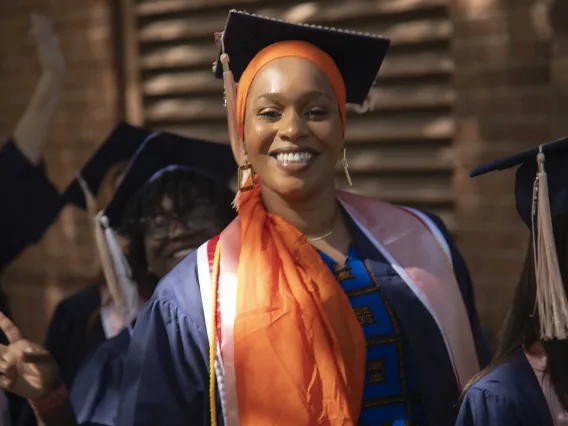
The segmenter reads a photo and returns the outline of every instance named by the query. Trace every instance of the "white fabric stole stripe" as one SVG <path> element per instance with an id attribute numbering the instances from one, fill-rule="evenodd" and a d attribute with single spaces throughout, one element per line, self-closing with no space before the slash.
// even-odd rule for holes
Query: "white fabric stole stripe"
<path id="1" fill-rule="evenodd" d="M 219 300 L 221 335 L 221 347 L 224 375 L 225 399 L 225 426 L 240 426 L 237 395 L 234 353 L 234 323 L 236 315 L 237 303 L 238 275 L 237 277 L 239 257 L 241 245 L 241 231 L 240 222 L 237 218 L 221 233 L 221 256 L 219 282 Z"/>
<path id="2" fill-rule="evenodd" d="M 211 344 L 212 332 L 211 328 L 212 322 L 212 315 L 215 315 L 212 311 L 212 290 L 211 273 L 209 264 L 208 245 L 208 241 L 197 249 L 197 260 L 198 276 L 201 298 L 203 309 L 209 344 Z M 224 424 L 227 425 L 225 415 L 226 411 L 225 406 L 225 393 L 223 367 L 222 359 L 220 349 L 218 343 L 218 339 L 215 340 L 215 350 L 216 354 L 215 359 L 214 366 L 218 389 L 220 397 L 222 414 L 224 419 Z M 210 399 L 208 394 L 207 399 Z"/>
<path id="3" fill-rule="evenodd" d="M 408 211 L 421 219 L 428 228 L 441 247 L 447 255 L 450 262 L 453 266 L 453 261 L 450 248 L 448 243 L 439 228 L 429 216 L 418 210 L 405 206 L 398 206 L 403 209 Z"/>
<path id="4" fill-rule="evenodd" d="M 354 213 L 352 208 L 346 203 L 341 200 L 339 201 L 355 223 L 364 234 L 379 251 L 395 271 L 413 292 L 430 314 L 434 320 L 441 334 L 452 364 L 453 371 L 457 381 L 460 381 L 454 358 L 452 349 L 441 323 L 429 301 L 426 299 L 412 279 L 406 271 L 384 246 L 381 242 L 377 240 L 369 230 L 361 224 Z"/>

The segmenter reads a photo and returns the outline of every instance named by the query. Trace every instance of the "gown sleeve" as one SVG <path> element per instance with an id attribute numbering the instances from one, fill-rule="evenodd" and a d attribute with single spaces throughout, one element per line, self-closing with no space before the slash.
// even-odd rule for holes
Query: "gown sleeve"
<path id="1" fill-rule="evenodd" d="M 442 221 L 439 217 L 430 214 L 429 216 L 439 228 L 447 242 L 450 248 L 455 277 L 460 289 L 468 315 L 480 366 L 481 369 L 485 368 L 491 360 L 491 354 L 481 327 L 481 325 L 476 307 L 474 290 L 470 274 L 466 264 L 453 239 Z"/>
<path id="2" fill-rule="evenodd" d="M 125 363 L 124 375 L 121 387 L 121 399 L 116 424 L 122 426 L 153 426 L 157 425 L 178 426 L 210 426 L 209 387 L 209 368 L 208 357 L 209 345 L 199 287 L 197 268 L 197 253 L 194 252 L 175 267 L 158 285 L 151 300 L 145 304 L 136 321 Z M 218 408 L 218 424 L 222 425 L 222 410 Z M 221 407 L 217 393 L 217 407 Z"/>
<path id="3" fill-rule="evenodd" d="M 0 225 L 0 268 L 4 266 L 17 256 L 25 247 L 40 240 L 48 226 L 53 222 L 62 207 L 62 201 L 56 188 L 49 182 L 42 164 L 36 166 L 29 162 L 19 150 L 13 141 L 9 140 L 0 149 L 0 198 L 4 200 Z"/>
<path id="4" fill-rule="evenodd" d="M 464 400 L 460 408 L 457 421 L 455 426 L 521 426 L 523 422 L 519 418 L 515 410 L 514 406 L 502 397 L 488 390 L 474 388 L 470 388 L 466 393 Z"/>

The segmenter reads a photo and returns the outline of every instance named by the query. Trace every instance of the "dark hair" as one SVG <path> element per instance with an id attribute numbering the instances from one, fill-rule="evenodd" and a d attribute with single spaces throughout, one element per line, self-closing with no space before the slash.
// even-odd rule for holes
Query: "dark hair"
<path id="1" fill-rule="evenodd" d="M 535 309 L 536 289 L 536 281 L 533 252 L 532 235 L 531 233 L 523 269 L 514 296 L 512 305 L 507 314 L 499 338 L 497 349 L 493 360 L 487 368 L 474 377 L 466 387 L 464 391 L 496 367 L 507 360 L 514 352 L 523 347 L 529 347 L 540 340 L 540 322 L 538 313 Z M 568 410 L 568 351 L 568 340 L 558 340 L 541 341 L 547 357 L 547 365 L 545 374 L 549 374 L 552 385 L 564 408 Z M 553 227 L 555 243 L 565 292 L 567 291 L 568 279 L 568 216 L 560 216 L 553 219 Z"/>
<path id="2" fill-rule="evenodd" d="M 146 297 L 150 296 L 158 282 L 159 278 L 149 273 L 147 260 L 145 254 L 144 234 L 145 235 L 144 219 L 152 218 L 162 213 L 162 201 L 166 196 L 173 201 L 173 208 L 176 213 L 184 213 L 192 209 L 197 201 L 207 199 L 216 207 L 217 216 L 210 218 L 218 221 L 219 230 L 225 228 L 236 215 L 231 206 L 234 194 L 225 184 L 197 171 L 179 169 L 166 172 L 155 180 L 140 188 L 127 202 L 119 231 L 128 241 L 126 255 L 132 271 L 133 278 L 138 285 L 142 295 Z"/>

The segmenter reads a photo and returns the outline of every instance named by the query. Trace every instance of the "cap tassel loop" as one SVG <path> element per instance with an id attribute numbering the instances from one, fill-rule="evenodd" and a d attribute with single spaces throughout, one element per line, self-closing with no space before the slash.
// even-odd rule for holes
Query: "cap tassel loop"
<path id="1" fill-rule="evenodd" d="M 232 204 L 237 211 L 238 207 L 241 191 L 247 191 L 253 189 L 256 185 L 252 168 L 246 159 L 246 149 L 243 142 L 240 137 L 237 120 L 237 86 L 235 82 L 234 77 L 229 65 L 230 60 L 229 56 L 225 51 L 224 44 L 221 36 L 221 43 L 222 53 L 220 57 L 220 61 L 223 69 L 223 80 L 225 96 L 225 105 L 227 112 L 229 139 L 234 150 L 237 147 L 241 147 L 242 157 L 239 162 L 238 177 L 238 190 Z M 237 158 L 240 153 L 234 152 Z"/>
<path id="2" fill-rule="evenodd" d="M 533 248 L 535 260 L 536 292 L 536 302 L 540 323 L 540 335 L 543 340 L 562 339 L 568 338 L 568 301 L 565 293 L 556 250 L 551 217 L 547 175 L 545 168 L 545 157 L 541 146 L 537 155 L 538 171 L 535 186 L 536 210 L 533 206 L 533 211 L 536 211 L 536 228 L 534 223 L 535 219 L 533 213 Z"/>

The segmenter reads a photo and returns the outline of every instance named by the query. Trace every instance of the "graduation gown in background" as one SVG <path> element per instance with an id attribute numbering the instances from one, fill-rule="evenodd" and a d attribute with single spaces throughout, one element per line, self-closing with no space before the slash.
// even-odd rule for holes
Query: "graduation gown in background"
<path id="1" fill-rule="evenodd" d="M 0 198 L 3 204 L 0 214 L 0 270 L 4 267 L 29 245 L 38 242 L 42 237 L 44 232 L 55 219 L 60 211 L 63 204 L 57 190 L 48 180 L 43 164 L 33 165 L 20 151 L 13 140 L 8 140 L 0 149 Z"/>
<path id="2" fill-rule="evenodd" d="M 124 363 L 130 341 L 130 330 L 126 327 L 118 335 L 106 341 L 91 355 L 78 372 L 70 393 L 70 400 L 76 414 L 77 424 L 82 425 L 95 425 L 114 426 L 116 414 L 118 409 L 120 386 L 123 377 Z"/>
<path id="3" fill-rule="evenodd" d="M 61 377 L 68 389 L 72 388 L 77 373 L 84 361 L 106 340 L 99 312 L 101 301 L 99 285 L 93 285 L 76 293 L 60 302 L 56 308 L 50 323 L 45 343 L 45 347 L 58 363 Z M 36 426 L 37 422 L 32 409 L 26 402 L 16 426 Z"/>
<path id="4" fill-rule="evenodd" d="M 136 322 L 127 356 L 121 390 L 121 399 L 116 424 L 122 426 L 153 426 L 159 424 L 174 426 L 192 424 L 205 426 L 210 424 L 208 393 L 209 372 L 208 359 L 209 344 L 200 293 L 197 266 L 197 251 L 177 265 L 162 281 L 150 301 L 145 305 Z M 409 338 L 424 407 L 430 426 L 454 426 L 457 415 L 457 404 L 460 393 L 453 367 L 442 336 L 432 316 L 357 225 L 350 223 L 361 259 L 365 260 L 397 314 L 401 323 Z M 463 259 L 455 248 L 447 231 L 439 219 L 432 217 L 450 246 L 455 273 L 471 324 L 480 366 L 485 366 L 489 360 L 489 354 L 483 338 L 475 308 L 472 285 Z M 223 425 L 222 412 L 218 409 L 218 424 Z"/>
<path id="5" fill-rule="evenodd" d="M 460 409 L 456 426 L 555 426 L 546 400 L 536 376 L 523 351 L 519 349 L 506 361 L 495 368 L 468 389 Z"/>

